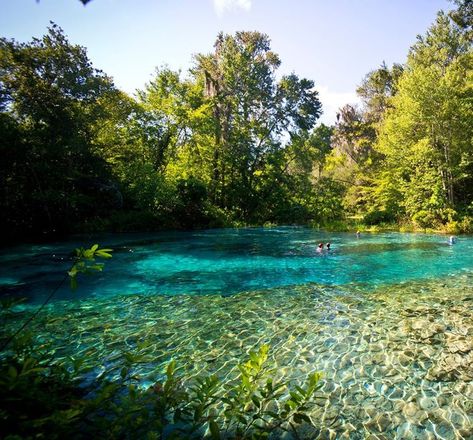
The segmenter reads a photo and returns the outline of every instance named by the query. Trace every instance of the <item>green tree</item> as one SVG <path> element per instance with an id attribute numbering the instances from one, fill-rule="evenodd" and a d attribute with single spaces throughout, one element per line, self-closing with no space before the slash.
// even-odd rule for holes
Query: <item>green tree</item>
<path id="1" fill-rule="evenodd" d="M 112 82 L 105 74 L 93 68 L 83 47 L 71 45 L 60 28 L 53 23 L 45 36 L 28 43 L 19 43 L 13 40 L 0 39 L 0 122 L 6 134 L 0 142 L 2 161 L 3 186 L 1 208 L 9 216 L 2 216 L 2 227 L 24 234 L 29 231 L 46 232 L 67 228 L 79 218 L 92 213 L 93 209 L 90 200 L 96 197 L 97 206 L 120 203 L 119 196 L 107 179 L 107 169 L 102 159 L 92 151 L 91 146 L 95 134 L 94 126 L 104 115 L 100 99 L 115 92 Z"/>
<path id="2" fill-rule="evenodd" d="M 471 42 L 473 39 L 473 0 L 450 0 L 458 7 L 449 13 L 450 18 L 461 28 L 466 32 L 466 36 Z"/>
<path id="3" fill-rule="evenodd" d="M 214 141 L 211 182 L 210 188 L 212 200 L 223 208 L 233 209 L 242 218 L 250 218 L 255 215 L 262 200 L 262 193 L 258 190 L 265 186 L 261 180 L 269 176 L 266 169 L 274 156 L 285 146 L 284 138 L 300 131 L 310 129 L 318 118 L 321 106 L 312 81 L 298 78 L 295 74 L 282 77 L 280 81 L 276 82 L 275 73 L 280 64 L 279 57 L 270 50 L 270 40 L 266 35 L 256 32 L 237 32 L 235 36 L 220 34 L 217 39 L 214 52 L 208 55 L 197 55 L 196 61 L 195 75 L 204 79 L 205 92 L 212 109 L 212 119 L 214 130 Z"/>
<path id="4" fill-rule="evenodd" d="M 405 71 L 398 84 L 398 92 L 392 101 L 393 108 L 389 110 L 382 128 L 377 149 L 386 156 L 385 169 L 389 171 L 390 179 L 386 183 L 390 186 L 395 182 L 401 196 L 398 205 L 408 216 L 424 226 L 447 221 L 454 215 L 453 209 L 468 206 L 472 200 L 472 167 L 473 87 L 473 51 L 464 32 L 444 13 L 439 13 L 436 22 L 423 37 L 418 37 L 418 41 L 411 49 Z"/>
<path id="5" fill-rule="evenodd" d="M 363 116 L 364 120 L 375 125 L 379 123 L 390 105 L 390 99 L 397 93 L 397 83 L 404 69 L 402 65 L 394 63 L 391 70 L 384 61 L 379 68 L 368 73 L 363 80 L 361 84 L 357 89 L 357 95 L 362 99 L 363 105 Z"/>

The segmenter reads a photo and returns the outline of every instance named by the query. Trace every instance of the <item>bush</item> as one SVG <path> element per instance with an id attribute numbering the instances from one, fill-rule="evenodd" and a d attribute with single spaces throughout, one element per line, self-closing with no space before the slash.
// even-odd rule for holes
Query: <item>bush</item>
<path id="1" fill-rule="evenodd" d="M 378 225 L 382 223 L 391 223 L 395 221 L 395 216 L 391 212 L 384 210 L 373 210 L 364 215 L 363 219 L 363 223 L 367 225 Z"/>
<path id="2" fill-rule="evenodd" d="M 415 213 L 412 218 L 413 222 L 418 226 L 425 229 L 431 227 L 435 226 L 438 223 L 436 217 L 432 212 L 426 210 L 422 210 Z"/>
<path id="3" fill-rule="evenodd" d="M 453 220 L 448 222 L 445 226 L 445 232 L 450 234 L 469 233 L 473 233 L 473 217 L 468 216 L 464 216 L 458 220 Z"/>
<path id="4" fill-rule="evenodd" d="M 143 355 L 124 352 L 119 380 L 109 381 L 102 375 L 87 387 L 82 387 L 82 359 L 70 359 L 69 365 L 53 362 L 45 355 L 29 350 L 0 360 L 0 428 L 3 436 L 55 438 L 201 438 L 205 437 L 220 438 L 220 433 L 225 433 L 225 438 L 267 438 L 272 433 L 279 436 L 285 431 L 295 431 L 301 423 L 314 424 L 306 412 L 316 404 L 317 392 L 320 388 L 320 373 L 311 373 L 305 383 L 293 386 L 271 377 L 273 372 L 266 364 L 269 347 L 264 344 L 258 351 L 249 353 L 249 360 L 239 365 L 239 375 L 231 382 L 223 383 L 214 375 L 201 375 L 189 381 L 177 374 L 176 362 L 171 361 L 166 368 L 165 379 L 145 389 L 140 387 L 139 380 L 132 373 L 134 363 L 143 362 Z"/>
<path id="5" fill-rule="evenodd" d="M 460 230 L 461 232 L 470 234 L 473 233 L 473 217 L 471 216 L 465 216 L 461 219 L 460 224 Z"/>

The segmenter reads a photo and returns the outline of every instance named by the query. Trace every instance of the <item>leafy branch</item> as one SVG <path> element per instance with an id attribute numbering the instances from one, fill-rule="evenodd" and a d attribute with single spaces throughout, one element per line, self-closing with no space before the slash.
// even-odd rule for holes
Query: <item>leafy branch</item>
<path id="1" fill-rule="evenodd" d="M 72 289 L 77 289 L 77 278 L 78 274 L 89 274 L 93 272 L 102 271 L 104 267 L 104 263 L 96 263 L 96 258 L 103 258 L 107 259 L 112 257 L 111 253 L 113 250 L 108 248 L 100 249 L 98 244 L 94 244 L 91 248 L 87 249 L 82 248 L 76 248 L 75 253 L 74 262 L 71 268 L 68 272 L 70 279 Z"/>
<path id="2" fill-rule="evenodd" d="M 269 345 L 262 345 L 257 352 L 250 351 L 248 361 L 237 366 L 241 374 L 234 381 L 223 385 L 216 376 L 198 377 L 195 384 L 185 391 L 181 382 L 176 376 L 174 361 L 169 364 L 166 373 L 166 379 L 163 384 L 159 383 L 153 388 L 158 396 L 158 412 L 161 429 L 172 430 L 187 438 L 198 436 L 210 435 L 213 439 L 228 438 L 242 438 L 265 439 L 274 431 L 290 431 L 298 439 L 297 426 L 304 422 L 313 425 L 312 421 L 306 413 L 315 405 L 316 393 L 321 387 L 321 373 L 317 372 L 310 374 L 303 386 L 289 384 L 269 377 L 275 372 L 266 366 L 269 349 Z"/>
<path id="3" fill-rule="evenodd" d="M 69 275 L 71 282 L 71 288 L 73 289 L 77 288 L 77 275 L 80 273 L 87 274 L 93 271 L 103 271 L 104 263 L 95 263 L 95 258 L 111 258 L 112 249 L 99 249 L 99 244 L 94 244 L 90 249 L 78 248 L 75 251 L 74 261 L 70 269 L 41 305 L 24 323 L 17 331 L 12 334 L 0 348 L 0 352 L 6 349 L 6 348 L 16 336 L 22 332 L 27 326 L 41 311 L 49 302 L 61 287 Z M 16 303 L 12 301 L 11 303 L 4 302 L 2 303 L 3 307 L 16 305 Z"/>

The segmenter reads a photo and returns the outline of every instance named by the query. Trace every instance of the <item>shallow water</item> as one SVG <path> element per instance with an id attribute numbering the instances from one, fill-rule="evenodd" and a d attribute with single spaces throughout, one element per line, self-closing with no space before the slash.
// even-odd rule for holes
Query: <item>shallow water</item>
<path id="1" fill-rule="evenodd" d="M 79 291 L 73 294 L 65 288 L 33 325 L 37 344 L 49 343 L 58 361 L 72 355 L 85 355 L 90 365 L 101 365 L 92 371 L 89 380 L 106 370 L 116 376 L 125 351 L 141 352 L 146 359 L 135 371 L 144 386 L 162 377 L 163 367 L 172 357 L 190 377 L 202 373 L 217 373 L 224 381 L 236 375 L 236 365 L 253 349 L 264 343 L 270 343 L 272 360 L 281 376 L 296 380 L 315 370 L 324 372 L 323 400 L 310 416 L 317 424 L 325 426 L 321 432 L 307 432 L 307 438 L 473 439 L 473 239 L 461 237 L 455 246 L 447 246 L 445 236 L 404 234 L 363 235 L 359 240 L 349 234 L 326 235 L 303 228 L 278 228 L 268 230 L 252 229 L 101 238 L 98 242 L 118 249 L 100 279 L 81 279 Z M 17 248 L 1 257 L 4 291 L 20 294 L 22 289 L 37 302 L 61 276 L 71 242 L 59 245 Z M 19 308 L 6 325 L 11 328 L 25 320 L 34 303 Z M 333 242 L 333 250 L 320 254 L 315 251 L 317 242 Z"/>
<path id="2" fill-rule="evenodd" d="M 25 246 L 4 250 L 0 254 L 0 293 L 27 296 L 34 301 L 40 301 L 60 282 L 71 263 L 70 258 L 71 250 L 78 246 L 89 246 L 96 242 L 103 246 L 115 248 L 114 256 L 103 273 L 93 277 L 82 277 L 80 289 L 72 295 L 66 284 L 57 294 L 56 299 L 68 299 L 72 297 L 109 296 L 119 294 L 234 294 L 239 292 L 302 284 L 312 282 L 328 285 L 364 284 L 368 288 L 420 279 L 440 279 L 473 270 L 473 239 L 460 237 L 456 245 L 449 247 L 446 236 L 417 234 L 363 234 L 359 240 L 352 234 L 335 234 L 321 233 L 312 229 L 296 227 L 279 228 L 255 228 L 166 233 L 142 235 L 103 236 L 49 245 Z M 319 253 L 316 249 L 319 242 L 332 242 L 332 250 Z"/>

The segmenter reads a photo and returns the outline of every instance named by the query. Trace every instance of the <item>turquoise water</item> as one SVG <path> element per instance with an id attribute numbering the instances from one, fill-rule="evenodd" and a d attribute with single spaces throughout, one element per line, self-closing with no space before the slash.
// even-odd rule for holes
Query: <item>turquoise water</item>
<path id="1" fill-rule="evenodd" d="M 0 255 L 0 288 L 3 293 L 14 295 L 25 295 L 34 301 L 39 301 L 56 286 L 69 266 L 71 249 L 80 245 L 89 246 L 96 242 L 115 250 L 113 259 L 107 262 L 105 273 L 92 277 L 82 277 L 76 296 L 88 296 L 126 294 L 216 294 L 231 295 L 239 292 L 293 285 L 300 285 L 310 282 L 332 285 L 362 284 L 370 287 L 423 279 L 439 279 L 460 274 L 473 269 L 473 239 L 460 237 L 456 245 L 449 247 L 446 236 L 417 234 L 364 234 L 358 239 L 352 234 L 321 233 L 309 228 L 264 228 L 167 233 L 144 235 L 105 236 L 49 245 L 25 246 L 4 250 Z M 320 253 L 316 251 L 318 242 L 332 242 L 332 250 Z M 66 284 L 56 295 L 57 299 L 72 297 Z"/>
<path id="2" fill-rule="evenodd" d="M 363 234 L 359 239 L 353 234 L 328 234 L 305 228 L 283 227 L 132 235 L 104 236 L 46 245 L 21 246 L 5 250 L 0 254 L 0 287 L 2 295 L 25 296 L 31 300 L 6 317 L 3 332 L 11 332 L 24 322 L 42 299 L 61 282 L 70 263 L 70 248 L 96 243 L 116 249 L 103 274 L 79 279 L 79 289 L 73 292 L 65 285 L 30 326 L 37 344 L 47 348 L 58 362 L 66 362 L 71 357 L 82 357 L 93 370 L 83 379 L 89 381 L 100 375 L 118 377 L 125 352 L 137 352 L 148 360 L 137 365 L 133 374 L 144 388 L 163 378 L 163 368 L 172 358 L 191 381 L 196 375 L 215 373 L 224 381 L 233 379 L 238 372 L 236 365 L 262 344 L 270 344 L 270 363 L 285 380 L 302 380 L 309 372 L 322 371 L 324 375 L 321 403 L 308 415 L 320 429 L 301 432 L 301 438 L 322 439 L 473 440 L 473 237 L 459 237 L 457 243 L 449 247 L 446 236 L 418 234 Z M 332 242 L 331 251 L 316 252 L 318 242 Z"/>

